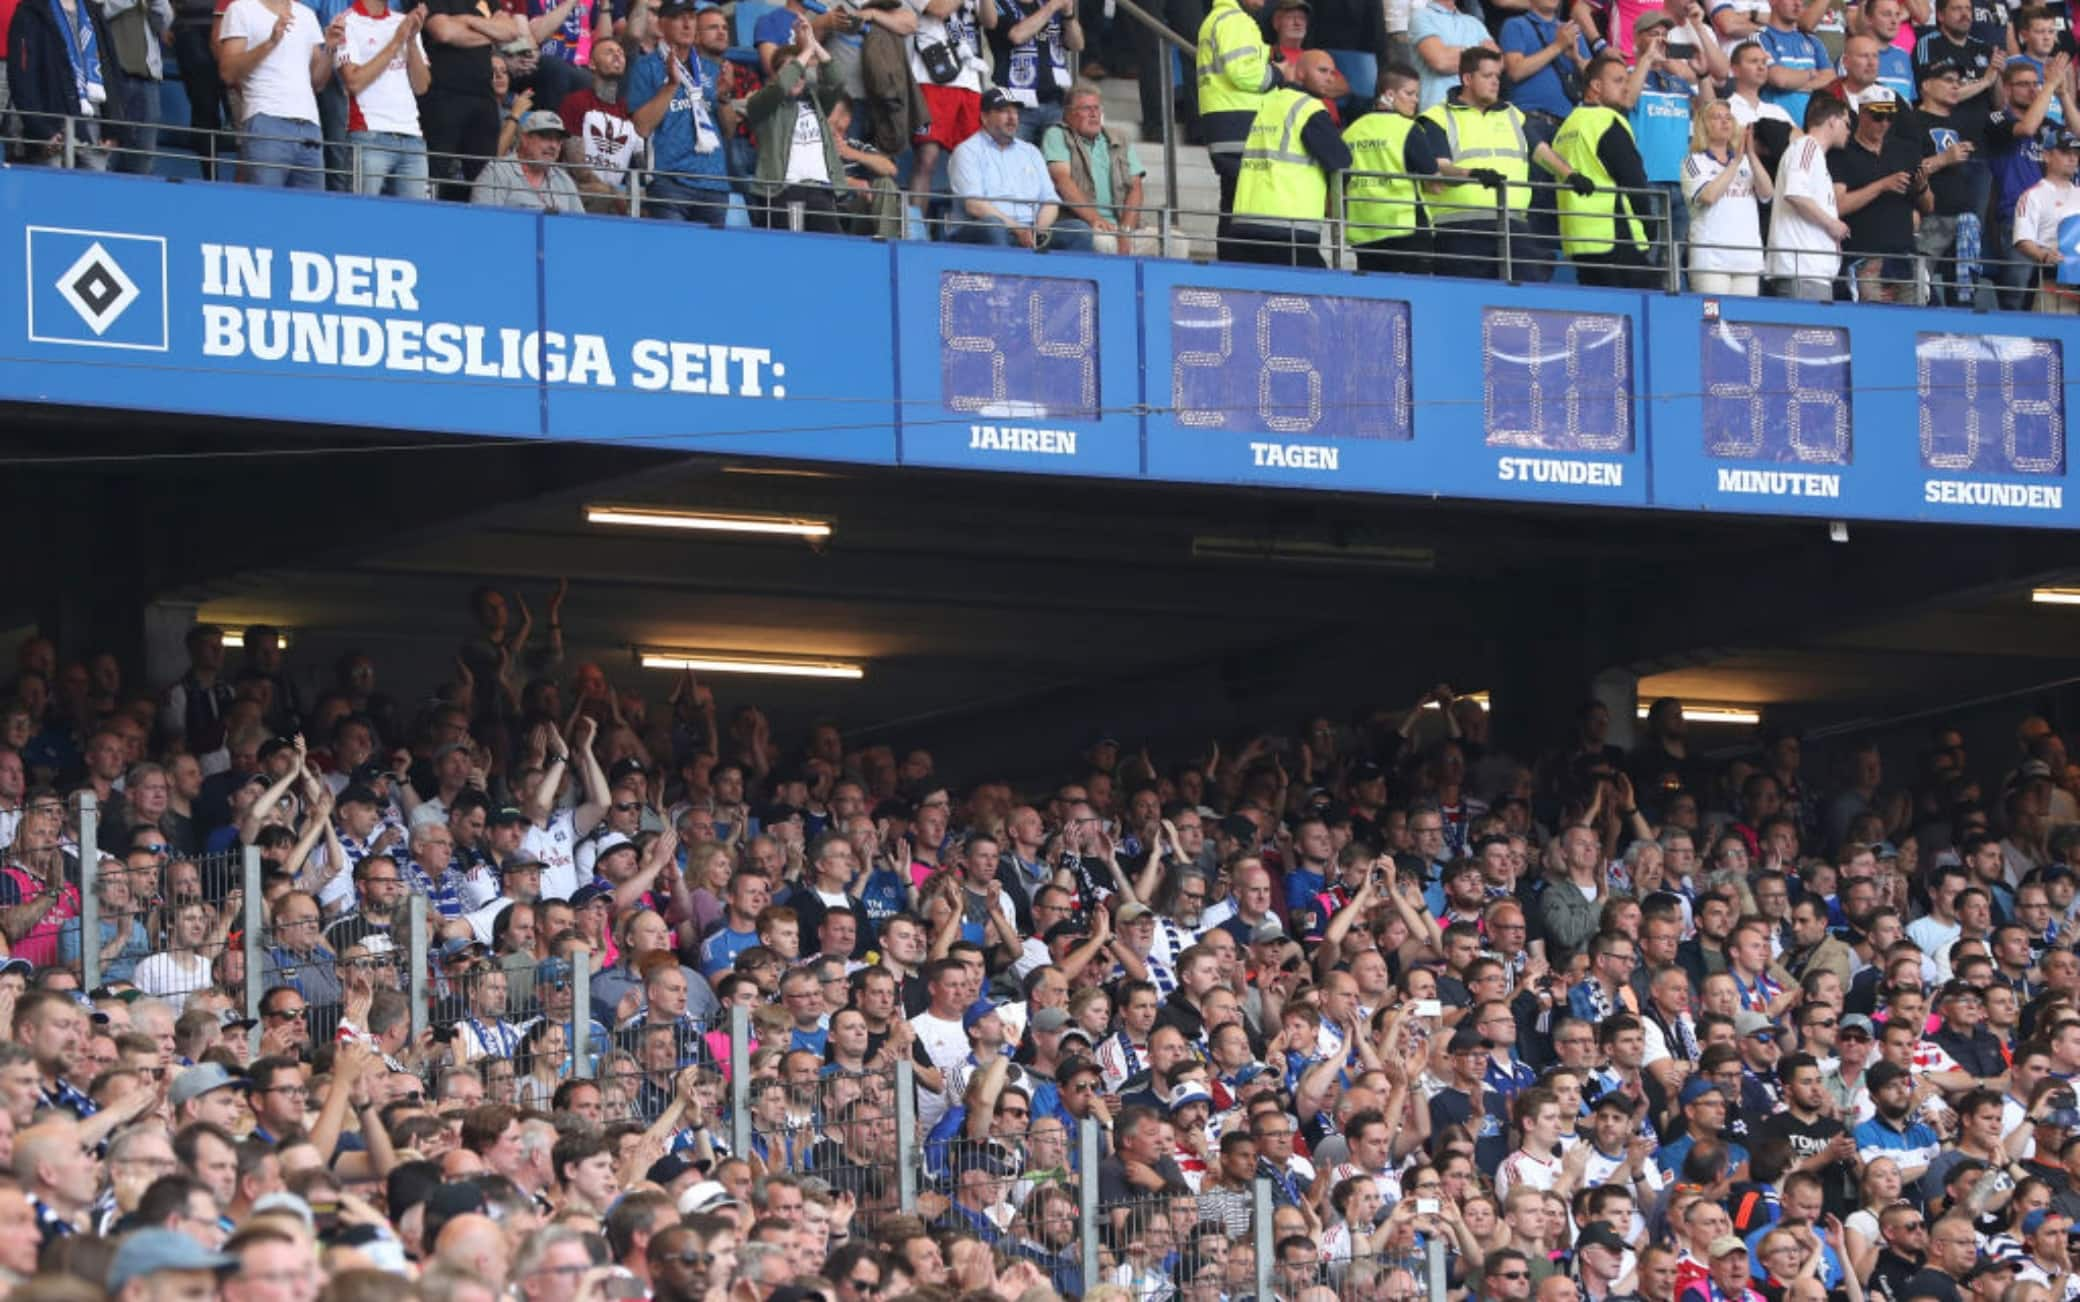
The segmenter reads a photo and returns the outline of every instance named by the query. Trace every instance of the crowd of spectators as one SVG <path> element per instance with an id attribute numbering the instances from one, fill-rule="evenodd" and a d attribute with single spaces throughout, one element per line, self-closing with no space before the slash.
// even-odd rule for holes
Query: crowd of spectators
<path id="1" fill-rule="evenodd" d="M 1412 703 L 1159 753 L 1094 731 L 1043 786 L 941 772 L 928 750 L 852 744 L 833 721 L 782 738 L 753 702 L 725 705 L 691 674 L 646 692 L 564 659 L 560 586 L 539 627 L 525 599 L 482 589 L 447 682 L 395 697 L 364 654 L 319 677 L 291 663 L 274 629 L 247 628 L 236 669 L 216 628 L 196 626 L 177 682 L 139 691 L 108 654 L 67 661 L 42 637 L 22 643 L 0 729 L 0 1285 L 24 1298 L 261 1302 L 656 1298 L 663 1302 L 1240 1299 L 1259 1295 L 1257 1246 L 1281 1302 L 1412 1302 L 1436 1261 L 1448 1296 L 1475 1302 L 2061 1302 L 2080 1289 L 2068 1244 L 2080 1203 L 2080 775 L 2053 720 L 2021 719 L 2012 754 L 1969 754 L 1957 729 L 1936 725 L 1902 777 L 1868 743 L 1842 747 L 1825 775 L 1788 733 L 1702 752 L 1674 700 L 1655 702 L 1630 750 L 1613 745 L 1607 706 L 1582 704 L 1569 732 L 1521 754 L 1492 743 L 1485 705 L 1439 686 Z M 99 902 L 97 985 L 83 989 L 82 890 Z M 261 900 L 241 897 L 246 846 L 260 856 Z"/>

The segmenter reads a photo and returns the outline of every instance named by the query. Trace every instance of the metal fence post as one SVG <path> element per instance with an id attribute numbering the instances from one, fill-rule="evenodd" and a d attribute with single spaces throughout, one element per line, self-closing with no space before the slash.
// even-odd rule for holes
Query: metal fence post
<path id="1" fill-rule="evenodd" d="M 916 1093 L 914 1062 L 906 1054 L 897 1060 L 894 1086 L 897 1111 L 897 1148 L 896 1157 L 899 1209 L 907 1213 L 915 1210 L 919 1193 L 919 1175 L 922 1166 L 917 1140 Z"/>
<path id="2" fill-rule="evenodd" d="M 642 172 L 640 168 L 632 165 L 628 171 L 630 213 L 631 217 L 641 217 L 643 196 Z"/>
<path id="3" fill-rule="evenodd" d="M 351 191 L 357 195 L 361 193 L 364 173 L 363 168 L 363 148 L 361 142 L 350 142 L 350 179 Z"/>
<path id="4" fill-rule="evenodd" d="M 1674 199 L 1665 191 L 1657 191 L 1663 232 L 1667 266 L 1665 288 L 1669 294 L 1681 293 L 1681 269 L 1679 261 L 1679 252 L 1674 234 L 1673 207 Z"/>
<path id="5" fill-rule="evenodd" d="M 1175 112 L 1173 70 L 1176 54 L 1163 40 L 1157 39 L 1156 43 L 1161 53 L 1159 60 L 1160 105 L 1159 111 L 1165 172 L 1165 206 L 1173 212 L 1179 207 L 1178 159 L 1176 137 L 1177 126 Z"/>
<path id="6" fill-rule="evenodd" d="M 1501 236 L 1500 251 L 1502 265 L 1500 278 L 1505 282 L 1514 282 L 1511 221 L 1509 217 L 1510 211 L 1508 202 L 1509 184 L 1506 180 L 1497 192 L 1498 216 Z M 1531 196 L 1531 203 L 1535 205 L 1537 197 L 1535 189 Z"/>
<path id="7" fill-rule="evenodd" d="M 1424 1251 L 1425 1279 L 1423 1284 L 1428 1302 L 1445 1302 L 1447 1287 L 1445 1243 L 1442 1236 L 1433 1235 L 1426 1239 Z"/>
<path id="8" fill-rule="evenodd" d="M 1273 1271 L 1275 1251 L 1275 1237 L 1273 1229 L 1274 1212 L 1271 1181 L 1268 1177 L 1259 1175 L 1252 1183 L 1252 1215 L 1256 1297 L 1264 1299 L 1273 1298 Z"/>
<path id="9" fill-rule="evenodd" d="M 97 889 L 100 855 L 98 848 L 98 804 L 92 790 L 82 790 L 80 797 L 79 828 L 79 854 L 81 885 L 80 919 L 81 969 L 81 989 L 92 991 L 102 984 L 100 925 L 101 917 Z"/>
<path id="10" fill-rule="evenodd" d="M 1086 1293 L 1094 1288 L 1099 1272 L 1099 1205 L 1100 1125 L 1094 1117 L 1085 1117 L 1079 1122 L 1078 1141 L 1079 1147 L 1078 1170 L 1080 1267 Z M 1268 1298 L 1269 1294 L 1260 1290 L 1259 1296 Z"/>
<path id="11" fill-rule="evenodd" d="M 415 893 L 407 898 L 407 956 L 412 1035 L 415 1043 L 427 1028 L 429 1021 L 429 1000 L 428 995 L 429 973 L 427 896 Z"/>
<path id="12" fill-rule="evenodd" d="M 61 159 L 63 167 L 69 171 L 77 167 L 77 144 L 75 119 L 68 114 L 63 120 Z"/>
<path id="13" fill-rule="evenodd" d="M 250 1032 L 253 1050 L 257 1053 L 259 1048 L 261 1007 L 265 991 L 265 956 L 263 946 L 262 860 L 257 845 L 243 846 L 242 867 L 245 1016 L 255 1022 Z"/>
<path id="14" fill-rule="evenodd" d="M 1330 173 L 1330 251 L 1329 264 L 1331 269 L 1341 270 L 1346 243 L 1344 174 L 1338 171 Z"/>
<path id="15" fill-rule="evenodd" d="M 590 998 L 591 968 L 589 955 L 579 955 L 571 962 L 573 999 L 571 1033 L 573 1074 L 580 1078 L 591 1078 L 595 1076 L 592 1059 Z"/>
<path id="16" fill-rule="evenodd" d="M 751 1150 L 752 1132 L 750 1078 L 750 1028 L 748 1007 L 740 1003 L 732 1005 L 730 1012 L 730 1071 L 731 1153 L 746 1156 Z"/>

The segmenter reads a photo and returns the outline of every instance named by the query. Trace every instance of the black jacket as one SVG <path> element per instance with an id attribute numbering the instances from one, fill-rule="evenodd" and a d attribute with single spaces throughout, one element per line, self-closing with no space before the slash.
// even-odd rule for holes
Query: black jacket
<path id="1" fill-rule="evenodd" d="M 66 47 L 69 37 L 50 8 L 50 0 L 23 0 L 16 9 L 7 34 L 8 85 L 16 111 L 22 115 L 24 137 L 31 142 L 47 140 L 63 131 L 62 117 L 79 112 L 77 89 Z M 126 77 L 113 56 L 113 43 L 99 5 L 88 0 L 74 0 L 93 25 L 107 99 L 104 109 L 119 104 Z"/>

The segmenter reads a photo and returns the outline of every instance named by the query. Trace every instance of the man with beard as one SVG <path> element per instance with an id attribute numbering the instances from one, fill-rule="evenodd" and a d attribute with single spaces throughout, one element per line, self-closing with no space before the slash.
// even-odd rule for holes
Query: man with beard
<path id="1" fill-rule="evenodd" d="M 1920 1179 L 1942 1148 L 1938 1135 L 1927 1123 L 1912 1119 L 1921 1101 L 1908 1071 L 1897 1064 L 1884 1059 L 1870 1066 L 1864 1079 L 1876 1115 L 1854 1128 L 1859 1158 L 1865 1165 L 1879 1156 L 1892 1158 L 1898 1166 L 1903 1187 Z"/>
<path id="2" fill-rule="evenodd" d="M 1760 1127 L 1762 1136 L 1783 1138 L 1789 1144 L 1794 1161 L 1793 1170 L 1810 1172 L 1820 1179 L 1828 1213 L 1838 1216 L 1854 1209 L 1857 1201 L 1856 1143 L 1839 1119 L 1826 1115 L 1828 1098 L 1817 1063 L 1809 1053 L 1793 1053 L 1779 1061 L 1777 1072 L 1784 1098 L 1785 1109 L 1768 1117 Z"/>

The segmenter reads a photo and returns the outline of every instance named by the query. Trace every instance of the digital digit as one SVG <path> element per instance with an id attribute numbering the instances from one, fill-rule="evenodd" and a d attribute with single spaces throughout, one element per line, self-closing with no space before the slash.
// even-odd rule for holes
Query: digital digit
<path id="1" fill-rule="evenodd" d="M 1488 445 L 1560 452 L 1626 452 L 1633 448 L 1629 318 L 1614 314 L 1589 314 L 1492 308 L 1483 309 L 1483 355 L 1485 438 Z M 1548 386 L 1559 385 L 1558 401 L 1549 401 Z M 1560 352 L 1548 354 L 1548 340 L 1554 340 Z"/>
<path id="2" fill-rule="evenodd" d="M 1097 405 L 1097 370 L 1093 345 L 1096 334 L 1096 294 L 1088 282 L 1063 282 L 1056 296 L 1066 299 L 1072 318 L 1073 339 L 1051 340 L 1047 337 L 1048 313 L 1043 296 L 1043 288 L 1037 287 L 1029 291 L 1027 305 L 1031 343 L 1039 356 L 1076 362 L 1076 409 L 1094 412 Z"/>
<path id="3" fill-rule="evenodd" d="M 1213 348 L 1176 349 L 1173 358 L 1172 403 L 1179 423 L 1192 428 L 1222 428 L 1227 422 L 1226 412 L 1195 407 L 1188 400 L 1188 369 L 1213 368 L 1217 371 L 1227 366 L 1233 351 L 1233 315 L 1220 293 L 1208 290 L 1180 288 L 1173 295 L 1173 331 L 1180 332 L 1189 327 L 1196 331 L 1206 326 L 1206 320 L 1197 315 L 1188 318 L 1179 314 L 1186 310 L 1209 317 L 1218 333 L 1217 346 Z"/>
<path id="4" fill-rule="evenodd" d="M 1790 334 L 1785 353 L 1786 385 L 1789 396 L 1787 411 L 1788 436 L 1792 451 L 1803 462 L 1837 465 L 1846 463 L 1850 434 L 1850 411 L 1843 385 L 1807 385 L 1800 366 L 1839 368 L 1847 352 L 1847 339 L 1840 330 L 1825 328 L 1798 329 Z M 1805 412 L 1808 407 L 1820 409 L 1809 440 Z M 1800 349 L 1815 348 L 1827 350 L 1822 354 L 1808 358 Z"/>
<path id="5" fill-rule="evenodd" d="M 1707 326 L 1707 376 L 1714 375 L 1714 347 L 1729 348 L 1738 353 L 1745 364 L 1740 380 L 1710 379 L 1706 385 L 1707 402 L 1706 425 L 1708 456 L 1747 459 L 1760 453 L 1764 445 L 1763 356 L 1754 328 L 1742 323 L 1725 322 Z M 1738 403 L 1746 419 L 1727 420 L 1717 403 Z M 1720 437 L 1713 438 L 1714 431 L 1724 431 Z"/>
<path id="6" fill-rule="evenodd" d="M 1320 373 L 1307 358 L 1281 354 L 1276 351 L 1273 330 L 1275 317 L 1297 315 L 1312 322 L 1313 313 L 1306 299 L 1293 296 L 1272 296 L 1259 306 L 1256 316 L 1256 347 L 1261 362 L 1258 380 L 1258 415 L 1268 430 L 1285 433 L 1306 433 L 1315 429 L 1322 416 L 1322 389 Z M 1307 398 L 1304 416 L 1280 413 L 1292 409 L 1274 402 L 1274 377 L 1283 374 L 1302 374 L 1306 376 Z"/>
<path id="7" fill-rule="evenodd" d="M 2065 472 L 2062 347 L 2055 341 L 2019 337 L 1921 334 L 1916 340 L 1918 419 L 1922 464 L 1925 469 L 1979 474 L 2056 475 Z"/>
<path id="8" fill-rule="evenodd" d="M 956 411 L 973 412 L 1002 403 L 1007 395 L 1004 356 L 993 334 L 961 333 L 956 319 L 962 315 L 962 295 L 987 296 L 995 287 L 995 277 L 983 274 L 949 273 L 942 277 L 940 300 L 941 337 L 945 349 L 954 354 L 987 357 L 989 388 L 987 396 L 958 391 L 949 383 L 946 403 Z M 950 379 L 957 377 L 963 381 L 971 377 L 949 359 L 946 369 Z"/>

